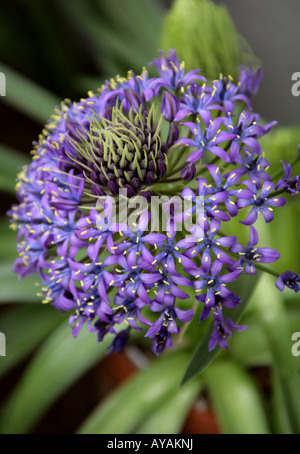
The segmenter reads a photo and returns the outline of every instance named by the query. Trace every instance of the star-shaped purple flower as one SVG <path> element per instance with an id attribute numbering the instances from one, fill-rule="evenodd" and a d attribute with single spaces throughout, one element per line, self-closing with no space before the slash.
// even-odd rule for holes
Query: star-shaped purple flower
<path id="1" fill-rule="evenodd" d="M 248 189 L 253 191 L 253 197 L 245 199 L 243 198 L 238 199 L 237 203 L 238 209 L 243 208 L 252 205 L 251 210 L 247 217 L 244 221 L 239 221 L 243 224 L 247 225 L 251 225 L 255 223 L 258 217 L 258 214 L 261 213 L 267 223 L 271 222 L 274 217 L 273 211 L 273 207 L 280 207 L 284 206 L 287 202 L 285 198 L 279 197 L 274 197 L 268 198 L 274 188 L 274 184 L 268 181 L 264 182 L 259 195 L 257 189 L 256 185 L 249 181 L 245 181 L 242 183 L 247 185 Z"/>
<path id="2" fill-rule="evenodd" d="M 236 244 L 231 247 L 230 250 L 232 252 L 240 255 L 240 258 L 236 261 L 234 265 L 230 267 L 230 270 L 239 269 L 243 269 L 245 264 L 245 270 L 246 274 L 256 274 L 255 262 L 258 263 L 270 263 L 274 262 L 280 258 L 280 253 L 273 249 L 265 247 L 259 248 L 255 247 L 258 242 L 258 234 L 256 229 L 252 226 L 250 226 L 250 239 L 246 247 L 244 247 L 240 244 Z"/>

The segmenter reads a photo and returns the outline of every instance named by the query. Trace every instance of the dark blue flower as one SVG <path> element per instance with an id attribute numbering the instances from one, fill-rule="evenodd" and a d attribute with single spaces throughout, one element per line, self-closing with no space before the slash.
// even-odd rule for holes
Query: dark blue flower
<path id="1" fill-rule="evenodd" d="M 134 296 L 127 296 L 125 293 L 121 294 L 115 294 L 114 303 L 116 306 L 116 310 L 114 314 L 113 319 L 118 324 L 126 320 L 129 326 L 134 329 L 141 330 L 137 325 L 137 321 L 145 325 L 149 325 L 152 323 L 141 315 L 141 309 L 146 306 L 146 302 L 141 299 Z"/>
<path id="2" fill-rule="evenodd" d="M 276 281 L 276 287 L 281 291 L 283 291 L 285 286 L 297 292 L 300 290 L 300 278 L 297 274 L 290 271 L 285 271 L 287 272 L 282 273 Z"/>
<path id="3" fill-rule="evenodd" d="M 184 311 L 174 306 L 174 297 L 171 297 L 167 299 L 166 298 L 164 303 L 154 301 L 151 305 L 152 312 L 162 312 L 158 320 L 150 327 L 145 336 L 145 337 L 154 338 L 152 345 L 152 349 L 155 354 L 158 355 L 167 347 L 172 347 L 173 345 L 171 338 L 173 334 L 177 334 L 181 331 L 181 327 L 177 325 L 177 321 L 185 323 L 189 322 L 193 316 L 193 309 L 191 309 Z"/>
<path id="4" fill-rule="evenodd" d="M 232 292 L 227 289 L 223 294 L 224 295 L 219 294 L 219 293 L 215 295 L 215 302 L 214 306 L 210 307 L 204 305 L 203 309 L 200 316 L 200 322 L 207 319 L 212 312 L 213 319 L 219 323 L 221 323 L 223 319 L 223 313 L 222 309 L 224 308 L 233 309 L 241 303 L 241 299 L 236 295 Z M 205 303 L 206 296 L 205 294 L 201 294 L 195 297 L 200 302 Z"/>
<path id="5" fill-rule="evenodd" d="M 233 321 L 227 318 L 221 322 L 215 321 L 212 335 L 209 342 L 209 351 L 211 351 L 218 345 L 224 349 L 230 349 L 227 343 L 227 339 L 232 337 L 234 328 L 239 332 L 240 332 L 246 329 L 247 325 L 243 325 L 237 326 Z"/>
<path id="6" fill-rule="evenodd" d="M 112 343 L 108 348 L 107 354 L 108 353 L 122 353 L 130 337 L 130 332 L 127 330 L 122 330 L 122 331 L 115 335 L 115 337 Z"/>

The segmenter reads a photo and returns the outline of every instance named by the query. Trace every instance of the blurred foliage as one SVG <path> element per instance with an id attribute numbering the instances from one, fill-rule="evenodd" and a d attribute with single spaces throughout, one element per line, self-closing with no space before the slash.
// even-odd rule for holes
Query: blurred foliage
<path id="1" fill-rule="evenodd" d="M 274 287 L 274 278 L 256 277 L 238 281 L 239 293 L 243 296 L 246 309 L 240 322 L 249 325 L 247 330 L 233 337 L 230 350 L 207 356 L 201 346 L 196 371 L 204 370 L 202 375 L 179 388 L 179 383 L 183 376 L 192 353 L 197 347 L 209 323 L 199 327 L 197 317 L 189 325 L 184 338 L 177 341 L 175 351 L 151 360 L 145 369 L 138 372 L 100 403 L 77 430 L 82 433 L 180 433 L 187 414 L 204 388 L 211 399 L 222 429 L 226 433 L 300 433 L 300 365 L 298 359 L 291 355 L 291 334 L 300 330 L 300 309 L 297 295 L 287 291 L 280 293 Z M 156 56 L 161 38 L 163 12 L 159 0 L 126 0 L 126 7 L 117 0 L 53 0 L 49 2 L 15 0 L 1 5 L 0 30 L 0 68 L 7 76 L 7 97 L 0 100 L 24 116 L 42 125 L 60 98 L 83 96 L 88 89 L 96 89 L 105 79 L 119 73 L 124 75 L 129 68 L 137 71 Z M 10 270 L 16 255 L 16 235 L 8 227 L 8 219 L 2 218 L 0 222 L 0 297 L 1 309 L 0 330 L 7 335 L 7 357 L 0 357 L 0 378 L 5 378 L 23 364 L 21 376 L 0 411 L 0 433 L 29 433 L 64 394 L 73 385 L 103 358 L 110 339 L 97 346 L 95 337 L 84 328 L 76 341 L 72 337 L 66 318 L 51 307 L 27 303 L 39 302 L 35 294 L 35 275 L 20 282 Z M 189 67 L 201 67 L 209 78 L 216 78 L 220 72 L 235 73 L 248 50 L 236 32 L 226 10 L 204 0 L 177 0 L 165 18 L 162 36 L 163 48 L 175 47 Z M 259 222 L 261 245 L 277 248 L 283 256 L 273 267 L 279 272 L 290 268 L 299 273 L 299 199 L 287 196 L 289 203 L 282 216 L 269 225 Z M 279 166 L 280 159 L 294 160 L 300 140 L 300 128 L 278 127 L 261 140 L 262 147 L 278 178 L 283 174 Z M 0 188 L 4 200 L 13 196 L 15 175 L 20 167 L 30 161 L 29 157 L 8 145 L 0 145 Z M 267 399 L 253 379 L 251 368 L 268 367 L 272 376 L 271 396 Z M 245 243 L 248 239 L 239 224 L 239 240 Z M 142 338 L 136 338 L 136 344 L 142 345 Z M 206 368 L 216 354 L 216 361 Z M 243 315 L 237 310 L 237 320 Z M 12 134 L 17 134 L 12 123 Z"/>
<path id="2" fill-rule="evenodd" d="M 253 55 L 247 43 L 237 32 L 233 22 L 225 6 L 216 5 L 210 0 L 175 0 L 171 9 L 165 17 L 162 40 L 162 46 L 165 51 L 171 48 L 176 48 L 180 59 L 184 60 L 188 69 L 200 68 L 208 79 L 212 80 L 217 78 L 221 72 L 225 75 L 231 74 L 234 77 L 238 77 L 241 64 L 252 65 L 257 65 L 258 61 Z"/>
<path id="3" fill-rule="evenodd" d="M 75 98 L 83 95 L 90 89 L 97 89 L 105 79 L 120 73 L 126 75 L 129 68 L 139 71 L 141 67 L 156 56 L 161 31 L 162 9 L 159 0 L 126 0 L 126 4 L 122 4 L 117 0 L 57 0 L 52 0 L 46 3 L 36 0 L 15 0 L 1 4 L 0 29 L 0 60 L 12 67 L 40 85 L 47 84 L 47 88 L 61 98 Z"/>

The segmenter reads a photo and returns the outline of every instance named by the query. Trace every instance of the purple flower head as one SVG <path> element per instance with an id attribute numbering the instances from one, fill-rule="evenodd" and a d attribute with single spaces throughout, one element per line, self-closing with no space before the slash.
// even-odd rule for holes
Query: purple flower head
<path id="1" fill-rule="evenodd" d="M 156 283 L 156 288 L 155 292 L 157 301 L 164 301 L 166 295 L 172 295 L 182 300 L 187 298 L 190 296 L 179 287 L 180 286 L 191 288 L 192 284 L 191 280 L 188 278 L 179 274 L 173 266 L 169 266 L 162 270 L 159 270 L 161 275 L 159 280 Z"/>
<path id="2" fill-rule="evenodd" d="M 17 234 L 18 257 L 13 269 L 21 278 L 37 272 L 41 285 L 40 296 L 59 311 L 70 313 L 69 323 L 76 338 L 84 324 L 100 343 L 108 333 L 114 336 L 108 352 L 121 352 L 125 347 L 133 330 L 144 332 L 152 341 L 152 350 L 156 355 L 172 345 L 172 339 L 193 316 L 194 301 L 201 304 L 200 322 L 211 316 L 214 327 L 209 349 L 218 344 L 227 349 L 226 339 L 232 336 L 233 329 L 242 329 L 223 316 L 224 308 L 229 310 L 240 304 L 241 299 L 226 287 L 242 274 L 254 274 L 259 263 L 272 263 L 280 257 L 278 252 L 265 246 L 257 247 L 258 233 L 252 225 L 261 212 L 268 223 L 274 218 L 273 207 L 281 207 L 287 202 L 273 193 L 274 184 L 269 173 L 270 165 L 260 145 L 260 138 L 269 132 L 276 122 L 259 125 L 259 115 L 252 112 L 248 96 L 256 93 L 262 72 L 242 69 L 239 83 L 235 84 L 230 76 L 207 82 L 198 69 L 187 71 L 173 49 L 151 63 L 158 74 L 150 78 L 145 67 L 139 75 L 131 70 L 126 76 L 107 80 L 99 90 L 76 102 L 64 101 L 57 108 L 34 145 L 32 162 L 21 170 L 17 178 L 17 201 L 8 213 L 11 219 L 11 227 Z M 287 191 L 294 195 L 299 192 L 299 176 L 292 177 L 290 164 L 284 163 L 284 176 L 277 184 L 276 191 Z M 237 244 L 237 237 L 225 232 L 237 215 L 250 230 L 249 244 Z M 275 283 L 282 290 L 285 285 L 299 291 L 299 276 L 287 271 Z M 245 208 L 251 210 L 246 219 L 242 215 Z M 159 212 L 155 207 L 159 198 Z"/>
<path id="3" fill-rule="evenodd" d="M 152 99 L 154 95 L 153 91 L 150 87 L 151 83 L 151 79 L 149 79 L 147 69 L 144 67 L 141 75 L 135 75 L 133 71 L 128 71 L 128 79 L 123 78 L 118 78 L 117 81 L 119 81 L 122 88 L 127 87 L 132 90 L 132 93 L 136 93 L 140 94 L 142 98 L 144 98 L 147 103 Z M 128 111 L 131 108 L 129 107 Z"/>
<path id="4" fill-rule="evenodd" d="M 215 183 L 215 186 L 210 186 L 209 191 L 210 193 L 220 197 L 220 195 L 227 196 L 223 201 L 227 211 L 232 218 L 238 214 L 238 210 L 235 199 L 242 198 L 252 198 L 252 192 L 248 190 L 242 189 L 236 189 L 236 184 L 240 179 L 242 175 L 241 169 L 237 169 L 222 177 L 221 171 L 219 167 L 215 165 L 208 165 L 206 166 L 210 173 Z"/>
<path id="5" fill-rule="evenodd" d="M 148 231 L 148 226 L 150 219 L 150 214 L 148 211 L 144 211 L 140 216 L 138 222 L 135 227 L 135 230 L 133 231 L 127 226 L 123 226 L 122 231 L 120 229 L 120 235 L 124 238 L 122 243 L 116 247 L 118 253 L 122 252 L 123 253 L 128 250 L 129 251 L 127 256 L 129 263 L 135 264 L 137 256 L 142 255 L 145 260 L 151 261 L 152 256 L 146 246 L 146 244 L 155 245 L 163 243 L 166 239 L 166 235 L 159 233 L 144 233 Z"/>
<path id="6" fill-rule="evenodd" d="M 159 253 L 152 258 L 151 264 L 156 266 L 159 263 L 161 263 L 162 267 L 167 269 L 169 271 L 176 270 L 176 264 L 177 262 L 181 264 L 188 269 L 196 266 L 193 262 L 180 252 L 176 240 L 176 224 L 172 221 L 168 228 L 167 237 L 167 241 L 161 245 Z"/>
<path id="7" fill-rule="evenodd" d="M 300 277 L 296 274 L 290 271 L 285 271 L 287 272 L 282 273 L 276 281 L 276 287 L 282 292 L 285 286 L 297 292 L 300 290 Z"/>
<path id="8" fill-rule="evenodd" d="M 130 257 L 126 258 L 124 254 L 118 256 L 118 264 L 121 268 L 117 267 L 116 270 L 117 274 L 112 285 L 120 287 L 123 293 L 128 296 L 136 295 L 142 299 L 148 301 L 147 289 L 152 285 L 159 280 L 160 276 L 159 272 L 155 270 L 154 266 L 150 265 L 149 263 L 144 261 L 142 257 L 140 257 L 132 262 Z"/>

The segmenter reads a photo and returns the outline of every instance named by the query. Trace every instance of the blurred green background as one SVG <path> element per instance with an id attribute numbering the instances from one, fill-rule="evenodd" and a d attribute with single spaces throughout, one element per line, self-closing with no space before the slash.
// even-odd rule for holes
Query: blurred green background
<path id="1" fill-rule="evenodd" d="M 280 167 L 280 159 L 293 160 L 300 142 L 299 115 L 292 114 L 300 101 L 291 96 L 291 74 L 299 69 L 296 54 L 282 37 L 288 31 L 290 14 L 295 18 L 299 4 L 289 0 L 289 14 L 285 13 L 281 29 L 273 29 L 272 15 L 281 16 L 282 3 L 272 1 L 272 13 L 258 2 L 243 2 L 255 19 L 244 28 L 245 15 L 234 1 L 214 2 L 199 0 L 179 0 L 164 2 L 157 0 L 71 0 L 64 1 L 12 0 L 1 2 L 0 27 L 0 71 L 6 75 L 6 97 L 0 97 L 1 136 L 0 141 L 0 188 L 2 197 L 0 225 L 0 329 L 7 337 L 7 357 L 0 357 L 0 433 L 143 433 L 300 433 L 300 358 L 292 356 L 292 333 L 300 331 L 300 303 L 296 293 L 285 291 L 281 294 L 274 288 L 274 277 L 265 276 L 243 282 L 237 291 L 249 302 L 241 322 L 248 324 L 248 329 L 232 338 L 230 351 L 220 353 L 216 359 L 199 377 L 178 388 L 192 353 L 203 337 L 208 325 L 199 327 L 197 322 L 190 326 L 183 341 L 176 342 L 176 348 L 159 359 L 155 359 L 141 338 L 137 338 L 122 356 L 104 357 L 109 339 L 99 346 L 85 328 L 77 340 L 73 340 L 66 318 L 50 307 L 43 306 L 35 295 L 35 276 L 20 282 L 10 270 L 16 255 L 16 235 L 9 228 L 5 213 L 14 201 L 15 176 L 19 167 L 29 162 L 31 146 L 57 103 L 64 98 L 79 99 L 90 89 L 97 89 L 105 80 L 118 74 L 125 75 L 130 68 L 139 73 L 144 65 L 158 56 L 158 49 L 176 47 L 181 58 L 186 60 L 188 66 L 201 67 L 208 78 L 216 78 L 220 71 L 237 75 L 240 63 L 257 65 L 260 60 L 265 72 L 262 90 L 254 101 L 254 106 L 268 121 L 279 119 L 281 124 L 260 143 L 275 171 Z M 259 222 L 261 245 L 278 249 L 283 256 L 273 267 L 279 272 L 289 269 L 300 274 L 299 243 L 299 198 L 288 197 L 289 203 L 270 226 Z M 239 226 L 238 240 L 248 242 L 243 229 Z M 264 39 L 258 44 L 257 37 L 263 31 Z M 226 3 L 228 11 L 218 3 Z M 232 233 L 236 234 L 236 226 L 232 226 Z"/>

